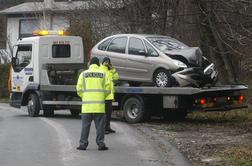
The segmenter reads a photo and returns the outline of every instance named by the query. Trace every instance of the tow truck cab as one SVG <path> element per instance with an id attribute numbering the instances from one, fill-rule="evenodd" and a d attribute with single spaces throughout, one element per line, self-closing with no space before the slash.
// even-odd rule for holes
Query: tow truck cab
<path id="1" fill-rule="evenodd" d="M 42 98 L 49 98 L 53 98 L 55 95 L 40 91 L 40 86 L 43 85 L 49 86 L 52 85 L 75 85 L 78 74 L 79 69 L 83 69 L 84 59 L 82 39 L 76 36 L 65 36 L 61 34 L 60 35 L 53 33 L 54 34 L 47 33 L 47 35 L 30 37 L 21 39 L 18 40 L 16 44 L 13 48 L 11 79 L 11 84 L 10 105 L 17 107 L 23 106 L 27 105 L 29 101 L 33 98 L 33 102 L 36 102 Z"/>

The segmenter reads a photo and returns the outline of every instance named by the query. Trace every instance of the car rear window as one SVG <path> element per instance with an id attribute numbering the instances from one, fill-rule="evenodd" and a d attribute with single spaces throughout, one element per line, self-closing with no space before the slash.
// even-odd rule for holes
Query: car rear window
<path id="1" fill-rule="evenodd" d="M 112 41 L 109 45 L 107 51 L 115 52 L 120 53 L 125 53 L 126 45 L 127 41 L 127 37 L 120 37 L 116 38 L 113 40 Z"/>
<path id="2" fill-rule="evenodd" d="M 71 53 L 70 46 L 69 44 L 55 44 L 53 45 L 52 46 L 52 57 L 55 58 L 65 58 L 70 57 L 70 51 Z"/>
<path id="3" fill-rule="evenodd" d="M 106 40 L 101 43 L 98 47 L 99 50 L 101 50 L 105 51 L 108 45 L 112 39 L 113 38 L 110 38 Z"/>

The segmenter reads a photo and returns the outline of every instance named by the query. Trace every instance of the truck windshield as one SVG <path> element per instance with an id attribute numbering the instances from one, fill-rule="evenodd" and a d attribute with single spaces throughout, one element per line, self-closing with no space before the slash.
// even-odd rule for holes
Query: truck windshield
<path id="1" fill-rule="evenodd" d="M 29 65 L 31 61 L 32 51 L 32 45 L 18 45 L 17 48 L 18 46 L 15 59 L 16 57 L 16 59 L 15 63 L 13 67 L 16 72 L 19 72 L 20 71 L 28 65 Z"/>
<path id="2" fill-rule="evenodd" d="M 163 52 L 170 50 L 172 50 L 177 49 L 175 50 L 181 49 L 189 47 L 188 46 L 181 42 L 173 38 L 169 37 L 148 37 L 147 40 L 151 42 L 156 48 Z"/>

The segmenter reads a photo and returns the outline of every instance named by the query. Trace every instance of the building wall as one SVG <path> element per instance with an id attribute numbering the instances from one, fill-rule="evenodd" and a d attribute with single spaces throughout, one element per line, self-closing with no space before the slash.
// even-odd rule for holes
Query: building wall
<path id="1" fill-rule="evenodd" d="M 19 20 L 22 18 L 16 17 L 12 18 L 8 18 L 7 21 L 7 36 L 6 47 L 8 51 L 10 47 L 11 49 L 18 39 L 19 31 Z"/>
<path id="2" fill-rule="evenodd" d="M 7 40 L 6 44 L 6 47 L 8 51 L 10 47 L 11 49 L 13 46 L 17 41 L 19 37 L 19 21 L 22 19 L 39 19 L 40 29 L 57 30 L 66 30 L 70 25 L 69 20 L 65 20 L 67 19 L 63 16 L 56 16 L 46 15 L 46 17 L 8 17 L 7 24 L 7 39 L 9 42 Z M 11 47 L 9 45 L 10 42 Z"/>

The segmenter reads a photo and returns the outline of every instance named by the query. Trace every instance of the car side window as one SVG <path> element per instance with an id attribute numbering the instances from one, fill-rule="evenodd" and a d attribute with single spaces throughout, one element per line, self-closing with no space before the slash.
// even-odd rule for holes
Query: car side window
<path id="1" fill-rule="evenodd" d="M 98 47 L 99 50 L 101 50 L 105 51 L 108 45 L 112 39 L 113 38 L 110 38 L 106 40 L 101 43 Z"/>
<path id="2" fill-rule="evenodd" d="M 107 51 L 121 53 L 125 53 L 126 45 L 127 41 L 127 37 L 120 37 L 116 38 L 113 40 L 112 41 L 109 45 L 107 49 Z"/>
<path id="3" fill-rule="evenodd" d="M 131 37 L 129 41 L 128 52 L 128 54 L 135 55 L 144 55 L 145 53 L 145 48 L 143 44 L 142 40 L 134 37 Z"/>
<path id="4" fill-rule="evenodd" d="M 158 53 L 148 42 L 144 41 L 145 45 L 146 45 L 147 51 L 148 56 L 154 57 L 158 57 L 160 55 Z"/>

